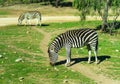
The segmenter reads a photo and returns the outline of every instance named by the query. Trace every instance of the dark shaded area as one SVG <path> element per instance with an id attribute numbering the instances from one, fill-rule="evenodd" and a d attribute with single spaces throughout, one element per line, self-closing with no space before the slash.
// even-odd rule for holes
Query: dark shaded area
<path id="1" fill-rule="evenodd" d="M 20 25 L 16 24 L 19 26 L 41 26 L 39 25 L 33 25 L 35 24 L 29 25 L 23 25 L 25 24 Z M 42 24 L 40 25 L 44 27 L 45 26 L 49 26 L 49 24 Z"/>
<path id="2" fill-rule="evenodd" d="M 72 2 L 64 2 L 60 3 L 60 6 L 63 7 L 72 7 Z"/>
<path id="3" fill-rule="evenodd" d="M 27 4 L 36 3 L 40 3 L 42 5 L 50 5 L 50 4 L 55 7 L 58 8 L 59 6 L 62 7 L 71 7 L 72 6 L 72 2 L 68 1 L 60 0 L 2 0 L 1 2 L 0 0 L 0 5 L 3 6 L 8 6 L 18 4 Z"/>
<path id="4" fill-rule="evenodd" d="M 111 35 L 113 35 L 113 33 L 117 33 L 117 30 L 120 29 L 120 22 L 118 21 L 114 21 L 116 22 L 110 22 L 106 24 L 104 24 L 104 29 L 106 30 L 102 30 L 102 25 L 102 24 L 97 26 L 95 30 L 101 30 L 103 31 L 101 32 L 108 33 Z"/>
<path id="5" fill-rule="evenodd" d="M 88 57 L 83 57 L 85 58 L 73 58 L 71 61 L 71 62 L 74 61 L 73 65 L 72 63 L 71 66 L 80 62 L 85 61 L 87 62 L 88 61 Z M 98 56 L 99 63 L 97 64 L 99 64 L 107 59 L 110 59 L 112 57 L 110 56 L 105 55 L 103 56 Z M 55 65 L 61 65 L 66 63 L 66 60 L 62 60 L 62 61 L 56 63 Z M 91 57 L 91 63 L 95 62 L 95 57 Z"/>
<path id="6" fill-rule="evenodd" d="M 68 1 L 66 2 L 62 0 L 55 0 L 57 1 L 52 1 L 50 4 L 55 7 L 57 8 L 60 7 L 72 7 L 72 2 Z"/>
<path id="7" fill-rule="evenodd" d="M 49 26 L 49 24 L 41 24 L 41 26 Z"/>
<path id="8" fill-rule="evenodd" d="M 104 26 L 107 30 L 108 32 L 109 28 L 111 28 L 116 29 L 114 30 L 120 29 L 120 22 L 118 21 L 114 21 L 116 22 L 110 22 L 104 25 L 106 26 Z M 99 24 L 96 28 L 96 30 L 101 30 L 102 28 L 102 23 L 100 26 Z"/>

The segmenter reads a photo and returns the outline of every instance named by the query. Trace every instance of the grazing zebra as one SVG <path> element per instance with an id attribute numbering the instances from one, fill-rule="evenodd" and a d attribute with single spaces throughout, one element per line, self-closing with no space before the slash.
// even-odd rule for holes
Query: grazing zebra
<path id="1" fill-rule="evenodd" d="M 98 63 L 97 55 L 98 41 L 98 36 L 96 32 L 94 30 L 90 29 L 78 29 L 76 30 L 72 30 L 66 31 L 66 32 L 59 35 L 55 38 L 48 48 L 48 52 L 50 60 L 50 63 L 52 66 L 55 65 L 56 62 L 58 57 L 58 51 L 63 47 L 65 47 L 66 50 L 67 60 L 65 65 L 68 66 L 70 66 L 71 56 L 71 48 L 78 48 L 82 47 L 86 45 L 88 50 L 89 55 L 88 62 L 89 64 L 91 61 L 91 50 L 93 50 L 94 51 L 96 63 Z"/>
<path id="2" fill-rule="evenodd" d="M 29 25 L 30 24 L 30 20 L 33 19 L 37 19 L 37 24 L 35 25 L 40 25 L 41 27 L 41 13 L 38 11 L 27 11 L 29 12 L 25 12 L 19 16 L 18 21 L 18 25 L 21 25 L 23 20 L 25 20 L 26 25 Z"/>

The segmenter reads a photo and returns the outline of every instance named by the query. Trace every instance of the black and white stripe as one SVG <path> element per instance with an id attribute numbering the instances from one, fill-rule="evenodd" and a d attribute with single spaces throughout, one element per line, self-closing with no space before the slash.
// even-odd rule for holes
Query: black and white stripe
<path id="1" fill-rule="evenodd" d="M 53 49 L 55 53 L 59 53 L 57 52 L 63 47 L 67 48 L 66 49 L 67 55 L 67 65 L 70 61 L 71 56 L 70 58 L 71 47 L 72 48 L 79 48 L 85 46 L 87 46 L 89 53 L 89 57 L 88 61 L 90 64 L 91 57 L 90 59 L 91 55 L 91 50 L 93 50 L 96 58 L 96 63 L 97 61 L 97 54 L 98 40 L 98 34 L 92 29 L 79 29 L 75 30 L 70 30 L 57 36 L 53 41 L 49 47 L 48 52 L 49 50 L 49 54 L 52 46 L 52 50 Z"/>
<path id="2" fill-rule="evenodd" d="M 38 11 L 28 11 L 23 13 L 19 16 L 18 21 L 18 25 L 21 25 L 24 19 L 27 26 L 28 25 L 30 24 L 30 20 L 36 19 L 37 21 L 36 25 L 40 25 L 41 27 L 41 17 L 42 17 L 40 12 Z"/>

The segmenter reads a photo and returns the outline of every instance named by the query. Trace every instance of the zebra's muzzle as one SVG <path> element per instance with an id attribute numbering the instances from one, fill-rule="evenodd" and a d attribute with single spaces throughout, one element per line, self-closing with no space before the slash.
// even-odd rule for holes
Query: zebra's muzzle
<path id="1" fill-rule="evenodd" d="M 50 61 L 50 65 L 53 66 L 56 64 L 51 62 Z"/>

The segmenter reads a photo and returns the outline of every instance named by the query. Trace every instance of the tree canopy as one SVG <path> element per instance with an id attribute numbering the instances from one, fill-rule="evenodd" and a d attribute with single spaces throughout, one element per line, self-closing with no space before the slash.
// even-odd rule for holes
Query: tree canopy
<path id="1" fill-rule="evenodd" d="M 78 9 L 81 13 L 80 15 L 81 19 L 81 20 L 85 20 L 86 19 L 86 15 L 90 13 L 91 10 L 94 10 L 95 12 L 99 12 L 98 13 L 102 18 L 103 25 L 102 28 L 103 32 L 105 29 L 104 25 L 107 24 L 108 16 L 108 10 L 111 9 L 115 12 L 116 15 L 119 15 L 120 11 L 120 0 L 74 0 L 74 7 Z"/>

